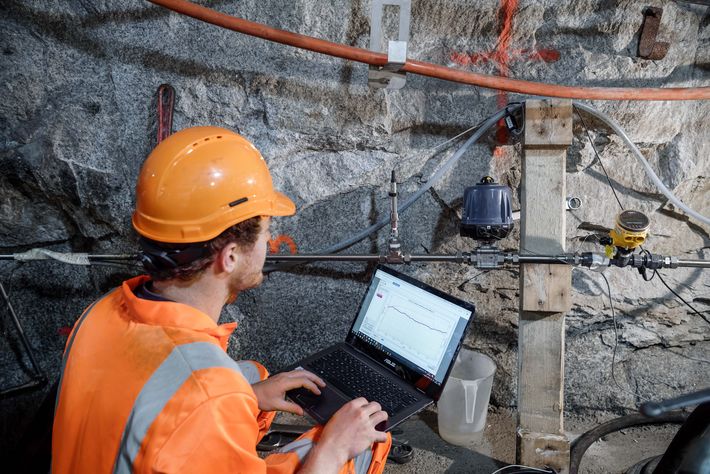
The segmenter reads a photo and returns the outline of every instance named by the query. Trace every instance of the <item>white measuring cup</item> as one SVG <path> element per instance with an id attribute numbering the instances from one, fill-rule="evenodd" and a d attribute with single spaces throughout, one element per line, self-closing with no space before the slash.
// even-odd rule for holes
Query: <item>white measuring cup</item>
<path id="1" fill-rule="evenodd" d="M 495 362 L 486 355 L 462 348 L 459 353 L 454 367 L 438 402 L 438 426 L 440 436 L 447 442 L 458 445 L 465 445 L 477 439 L 485 428 L 488 407 L 496 366 Z"/>

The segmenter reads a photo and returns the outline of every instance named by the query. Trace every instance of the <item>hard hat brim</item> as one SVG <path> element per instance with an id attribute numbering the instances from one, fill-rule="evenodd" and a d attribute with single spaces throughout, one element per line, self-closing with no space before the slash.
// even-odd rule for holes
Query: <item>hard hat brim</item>
<path id="1" fill-rule="evenodd" d="M 272 202 L 272 212 L 264 215 L 277 216 L 286 216 L 295 215 L 296 207 L 292 200 L 284 194 L 278 191 L 274 191 L 274 196 Z"/>

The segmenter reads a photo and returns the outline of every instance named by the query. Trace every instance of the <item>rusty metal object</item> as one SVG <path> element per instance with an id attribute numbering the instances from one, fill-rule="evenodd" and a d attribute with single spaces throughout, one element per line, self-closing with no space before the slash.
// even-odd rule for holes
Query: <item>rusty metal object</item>
<path id="1" fill-rule="evenodd" d="M 663 12 L 663 8 L 649 7 L 644 12 L 644 20 L 639 41 L 638 56 L 645 59 L 658 60 L 663 59 L 666 55 L 671 43 L 657 41 L 657 36 L 659 31 L 661 19 Z"/>
<path id="2" fill-rule="evenodd" d="M 161 142 L 166 138 L 173 133 L 172 125 L 173 121 L 174 102 L 175 96 L 175 90 L 171 85 L 166 83 L 159 86 L 157 93 L 157 121 L 158 119 L 157 143 Z"/>

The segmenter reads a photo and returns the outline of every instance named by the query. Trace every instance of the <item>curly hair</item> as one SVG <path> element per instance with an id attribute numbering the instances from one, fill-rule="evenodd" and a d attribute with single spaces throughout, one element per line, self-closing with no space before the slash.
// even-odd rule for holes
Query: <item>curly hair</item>
<path id="1" fill-rule="evenodd" d="M 203 244 L 207 249 L 208 255 L 181 266 L 175 268 L 165 269 L 146 270 L 153 281 L 161 281 L 177 279 L 187 282 L 192 281 L 203 273 L 214 261 L 219 252 L 227 245 L 235 242 L 241 249 L 246 250 L 250 249 L 258 239 L 261 228 L 261 217 L 257 216 L 238 223 L 226 229 L 219 235 Z M 157 242 L 152 243 L 167 250 L 179 248 L 177 245 Z"/>

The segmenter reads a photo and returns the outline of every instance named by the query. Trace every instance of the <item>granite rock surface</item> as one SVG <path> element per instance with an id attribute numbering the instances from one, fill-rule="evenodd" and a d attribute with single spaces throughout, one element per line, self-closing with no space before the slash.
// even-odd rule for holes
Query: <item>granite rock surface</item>
<path id="1" fill-rule="evenodd" d="M 271 168 L 275 185 L 297 202 L 297 216 L 275 220 L 272 232 L 292 237 L 300 252 L 317 252 L 388 216 L 387 180 L 395 168 L 403 198 L 417 190 L 463 141 L 454 138 L 497 110 L 499 102 L 523 100 L 523 96 L 409 75 L 406 87 L 398 91 L 373 90 L 367 87 L 367 67 L 234 33 L 181 16 L 145 2 L 116 0 L 51 2 L 5 1 L 0 9 L 0 254 L 10 254 L 34 248 L 107 254 L 134 252 L 136 237 L 130 226 L 135 181 L 144 158 L 155 144 L 155 91 L 162 82 L 176 88 L 174 129 L 215 123 L 246 135 L 261 150 Z M 710 8 L 683 2 L 520 0 L 513 19 L 508 51 L 496 55 L 503 19 L 498 0 L 444 2 L 413 0 L 409 57 L 493 75 L 506 68 L 511 77 L 572 85 L 628 87 L 685 87 L 710 85 Z M 647 283 L 631 269 L 607 269 L 618 334 L 617 338 L 605 282 L 597 272 L 573 270 L 573 308 L 567 317 L 566 409 L 623 411 L 643 400 L 675 395 L 707 385 L 710 354 L 710 325 L 679 302 L 657 278 Z M 222 318 L 241 322 L 229 350 L 232 357 L 262 360 L 272 371 L 344 337 L 373 268 L 362 264 L 322 263 L 269 274 L 261 288 L 244 293 Z M 584 201 L 581 209 L 567 214 L 567 250 L 599 250 L 587 236 L 612 226 L 618 206 L 601 165 L 605 168 L 623 206 L 647 212 L 653 223 L 647 249 L 686 258 L 710 258 L 710 229 L 679 212 L 653 185 L 640 165 L 609 128 L 587 116 L 575 117 L 575 139 L 567 154 L 567 190 Z M 0 276 L 41 365 L 51 381 L 56 381 L 67 331 L 87 304 L 141 269 L 134 267 L 69 267 L 55 262 L 16 263 L 0 262 Z M 679 198 L 704 215 L 710 215 L 710 102 L 618 102 L 592 103 L 618 121 L 645 155 L 660 178 Z M 478 313 L 464 344 L 492 356 L 498 366 L 491 403 L 506 408 L 515 405 L 519 276 L 516 268 L 486 272 L 452 263 L 405 267 L 405 272 L 476 304 Z M 463 190 L 488 173 L 513 188 L 515 210 L 521 178 L 520 141 L 513 135 L 501 144 L 490 134 L 400 217 L 401 238 L 407 253 L 453 253 L 472 250 L 476 243 L 458 236 Z M 345 44 L 368 47 L 369 3 L 361 0 L 322 2 L 312 0 L 227 2 L 218 0 L 203 3 L 228 14 Z M 0 389 L 26 381 L 32 372 L 17 332 L 3 308 Z M 665 281 L 710 320 L 710 272 L 697 270 L 663 271 Z M 665 8 L 659 38 L 671 44 L 666 58 L 654 62 L 636 57 L 643 8 L 649 4 Z M 14 445 L 10 433 L 26 425 L 45 390 L 0 401 L 4 446 Z M 350 247 L 349 253 L 385 253 L 387 228 Z M 516 250 L 519 236 L 517 230 L 499 246 Z M 616 345 L 614 378 L 610 368 Z"/>

